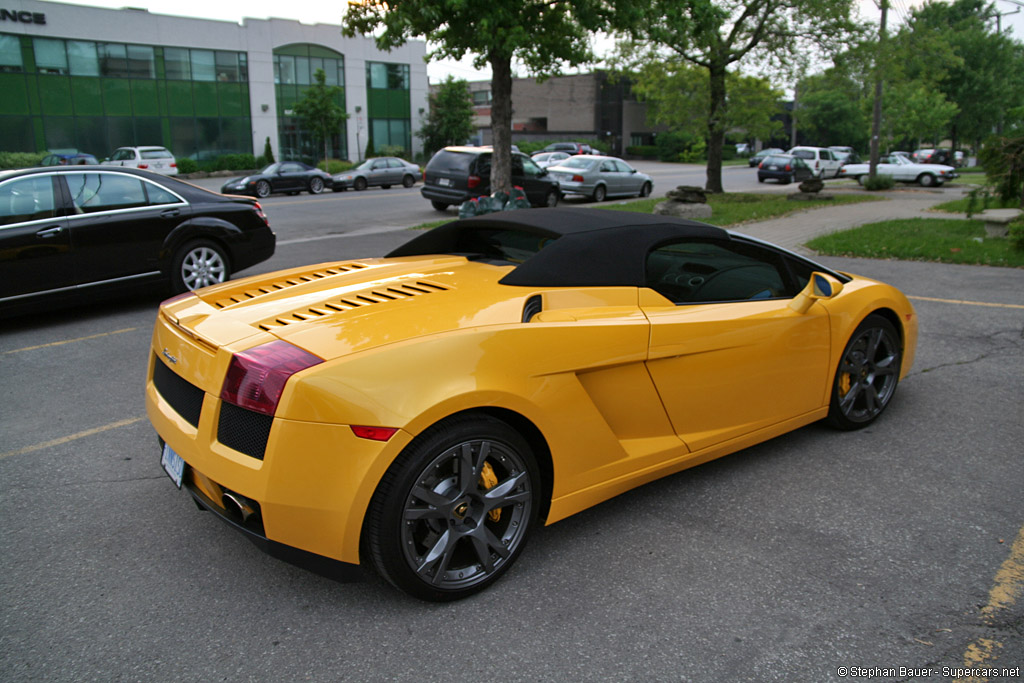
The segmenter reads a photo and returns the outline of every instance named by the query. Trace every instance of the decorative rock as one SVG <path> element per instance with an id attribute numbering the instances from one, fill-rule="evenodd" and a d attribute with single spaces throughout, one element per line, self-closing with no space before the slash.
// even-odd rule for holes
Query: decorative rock
<path id="1" fill-rule="evenodd" d="M 688 186 L 682 185 L 666 193 L 666 197 L 670 200 L 686 203 L 697 204 L 706 204 L 707 200 L 705 189 L 698 186 Z"/>
<path id="2" fill-rule="evenodd" d="M 712 216 L 712 209 L 709 205 L 701 203 L 690 203 L 672 200 L 659 202 L 654 208 L 653 213 L 657 215 L 663 215 L 689 219 L 708 218 Z"/>
<path id="3" fill-rule="evenodd" d="M 810 177 L 802 182 L 799 186 L 800 191 L 804 193 L 819 193 L 824 187 L 823 179 L 816 177 Z"/>
<path id="4" fill-rule="evenodd" d="M 1010 208 L 1008 209 L 989 209 L 984 211 L 979 214 L 980 218 L 985 221 L 986 236 L 991 237 L 1008 237 L 1009 223 L 1016 219 L 1021 213 L 1021 210 Z"/>

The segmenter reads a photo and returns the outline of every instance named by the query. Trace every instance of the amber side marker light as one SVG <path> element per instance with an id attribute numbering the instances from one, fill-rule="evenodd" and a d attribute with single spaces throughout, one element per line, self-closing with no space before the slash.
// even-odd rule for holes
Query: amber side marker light
<path id="1" fill-rule="evenodd" d="M 353 425 L 349 427 L 357 437 L 377 441 L 387 441 L 399 430 L 396 428 L 377 427 L 367 426 L 357 426 Z"/>
<path id="2" fill-rule="evenodd" d="M 247 350 L 234 355 L 226 374 L 220 398 L 231 404 L 270 416 L 274 415 L 285 386 L 290 377 L 300 371 L 321 363 L 322 359 L 284 341 L 277 340 Z"/>

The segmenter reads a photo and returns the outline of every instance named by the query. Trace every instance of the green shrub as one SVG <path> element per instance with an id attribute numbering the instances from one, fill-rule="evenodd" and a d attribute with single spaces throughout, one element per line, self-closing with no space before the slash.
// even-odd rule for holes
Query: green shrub
<path id="1" fill-rule="evenodd" d="M 189 174 L 199 171 L 199 165 L 195 160 L 185 157 L 176 160 L 178 171 L 182 174 Z"/>
<path id="2" fill-rule="evenodd" d="M 723 146 L 722 151 L 722 161 L 732 160 L 736 158 L 737 154 L 735 146 L 727 144 Z"/>
<path id="3" fill-rule="evenodd" d="M 214 170 L 226 170 L 230 171 L 239 170 L 248 170 L 257 168 L 257 163 L 253 154 L 229 154 L 218 157 L 214 165 Z"/>
<path id="4" fill-rule="evenodd" d="M 377 148 L 376 153 L 377 156 L 391 156 L 403 158 L 406 158 L 407 150 L 402 145 L 383 145 Z"/>
<path id="5" fill-rule="evenodd" d="M 0 170 L 5 169 L 14 169 L 38 166 L 47 153 L 20 152 L 0 152 Z"/>
<path id="6" fill-rule="evenodd" d="M 1019 251 L 1024 251 L 1024 219 L 1019 218 L 1009 225 L 1009 229 L 1008 238 L 1012 246 Z"/>
<path id="7" fill-rule="evenodd" d="M 258 164 L 261 167 L 275 162 L 275 161 L 269 136 L 266 136 L 265 147 L 262 157 L 264 163 Z"/>
<path id="8" fill-rule="evenodd" d="M 895 179 L 890 175 L 878 174 L 873 178 L 864 178 L 863 186 L 866 190 L 875 191 L 889 190 L 894 188 L 895 184 Z"/>
<path id="9" fill-rule="evenodd" d="M 626 155 L 645 158 L 655 158 L 658 153 L 658 148 L 654 145 L 641 145 L 637 146 L 628 146 L 626 149 Z"/>
<path id="10" fill-rule="evenodd" d="M 323 170 L 333 175 L 339 173 L 352 169 L 355 165 L 351 162 L 346 160 L 332 159 L 319 162 L 316 166 L 321 170 Z"/>
<path id="11" fill-rule="evenodd" d="M 697 139 L 688 150 L 679 155 L 679 161 L 683 163 L 700 163 L 706 160 L 706 144 L 703 139 Z"/>

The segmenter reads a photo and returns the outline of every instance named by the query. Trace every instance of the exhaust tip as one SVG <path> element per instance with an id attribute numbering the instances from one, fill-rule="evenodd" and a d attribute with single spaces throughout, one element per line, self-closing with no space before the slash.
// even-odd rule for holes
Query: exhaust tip
<path id="1" fill-rule="evenodd" d="M 230 516 L 243 524 L 247 524 L 249 520 L 258 514 L 258 507 L 254 502 L 239 494 L 229 491 L 225 491 L 222 497 L 222 503 L 226 511 Z"/>

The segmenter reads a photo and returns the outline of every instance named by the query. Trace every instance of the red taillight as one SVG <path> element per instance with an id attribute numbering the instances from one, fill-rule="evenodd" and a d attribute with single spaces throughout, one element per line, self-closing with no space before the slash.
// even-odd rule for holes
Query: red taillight
<path id="1" fill-rule="evenodd" d="M 138 166 L 139 169 L 147 169 L 149 168 L 148 164 L 141 164 L 141 162 Z"/>
<path id="2" fill-rule="evenodd" d="M 787 164 L 784 168 L 784 170 L 788 172 L 792 170 L 792 166 L 789 164 Z"/>
<path id="3" fill-rule="evenodd" d="M 259 202 L 253 202 L 253 206 L 254 210 L 260 219 L 269 227 L 269 221 Z"/>
<path id="4" fill-rule="evenodd" d="M 399 430 L 396 428 L 379 427 L 365 426 L 359 426 L 351 425 L 351 429 L 356 436 L 360 438 L 378 441 L 387 441 Z"/>
<path id="5" fill-rule="evenodd" d="M 220 398 L 234 405 L 268 415 L 273 416 L 288 379 L 295 373 L 323 362 L 320 358 L 279 339 L 234 355 L 227 371 Z"/>
<path id="6" fill-rule="evenodd" d="M 467 182 L 468 188 L 473 189 L 477 187 L 481 181 L 480 176 L 470 175 Z"/>
<path id="7" fill-rule="evenodd" d="M 172 162 L 170 165 L 171 168 L 176 168 L 177 166 L 176 162 Z"/>
<path id="8" fill-rule="evenodd" d="M 583 176 L 577 174 L 572 176 L 572 182 L 584 182 L 584 180 Z"/>
<path id="9" fill-rule="evenodd" d="M 759 169 L 763 168 L 764 162 L 765 161 L 761 161 L 760 163 L 759 161 L 758 167 Z"/>

